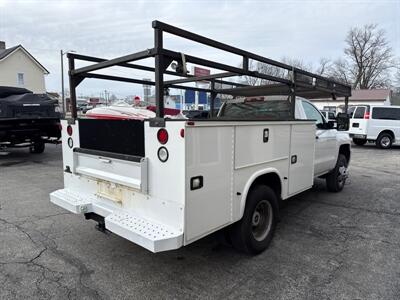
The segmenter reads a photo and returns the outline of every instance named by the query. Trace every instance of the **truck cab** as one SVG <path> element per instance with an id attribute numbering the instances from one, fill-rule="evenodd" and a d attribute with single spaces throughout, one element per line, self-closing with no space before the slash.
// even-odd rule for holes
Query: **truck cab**
<path id="1" fill-rule="evenodd" d="M 350 163 L 350 147 L 351 141 L 348 134 L 337 130 L 334 126 L 333 122 L 326 120 L 324 116 L 320 112 L 311 102 L 303 98 L 304 99 L 298 99 L 296 105 L 296 111 L 299 119 L 314 119 L 316 124 L 316 135 L 314 167 L 314 176 L 321 176 L 327 174 L 334 168 L 339 155 L 342 154 L 346 156 L 347 163 Z"/>

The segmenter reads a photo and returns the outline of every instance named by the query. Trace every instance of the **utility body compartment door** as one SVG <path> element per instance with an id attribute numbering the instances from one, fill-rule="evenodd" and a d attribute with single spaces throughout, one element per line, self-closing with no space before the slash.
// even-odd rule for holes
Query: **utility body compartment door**
<path id="1" fill-rule="evenodd" d="M 243 192 L 246 185 L 255 173 L 270 169 L 276 170 L 281 178 L 282 184 L 282 197 L 287 198 L 288 194 L 294 194 L 312 187 L 313 178 L 315 135 L 315 122 L 302 121 L 294 122 L 227 123 L 216 124 L 212 123 L 200 122 L 194 126 L 185 126 L 185 155 L 186 159 L 185 184 L 185 224 L 184 245 L 188 244 L 237 220 Z M 296 156 L 296 161 L 291 164 L 289 155 Z M 286 188 L 290 182 L 290 190 Z"/>
<path id="2" fill-rule="evenodd" d="M 290 150 L 289 171 L 288 181 L 289 180 L 288 197 L 312 187 L 314 178 L 314 164 L 315 142 L 315 124 L 293 124 L 291 127 Z"/>
<path id="3" fill-rule="evenodd" d="M 233 156 L 234 126 L 208 126 L 200 125 L 195 127 L 187 126 L 185 130 L 186 155 L 186 177 L 185 190 L 186 195 L 185 212 L 185 244 L 192 242 L 225 225 L 230 223 L 232 219 L 232 192 L 233 170 Z M 193 187 L 193 180 L 201 183 L 201 187 Z"/>

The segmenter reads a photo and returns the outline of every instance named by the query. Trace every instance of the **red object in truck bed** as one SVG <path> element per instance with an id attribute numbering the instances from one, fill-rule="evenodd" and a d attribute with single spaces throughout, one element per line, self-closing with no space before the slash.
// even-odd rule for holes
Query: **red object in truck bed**
<path id="1" fill-rule="evenodd" d="M 178 109 L 168 108 L 164 108 L 164 115 L 169 115 L 174 116 L 179 114 L 180 112 L 180 110 Z M 156 112 L 156 106 L 147 106 L 147 109 L 152 111 L 155 112 Z"/>
<path id="2" fill-rule="evenodd" d="M 136 120 L 143 120 L 153 118 L 155 117 L 155 113 L 145 108 L 138 108 L 127 106 L 110 106 L 108 107 L 98 107 L 87 111 L 85 116 L 88 118 L 95 119 L 121 120 L 127 120 L 125 119 Z"/>

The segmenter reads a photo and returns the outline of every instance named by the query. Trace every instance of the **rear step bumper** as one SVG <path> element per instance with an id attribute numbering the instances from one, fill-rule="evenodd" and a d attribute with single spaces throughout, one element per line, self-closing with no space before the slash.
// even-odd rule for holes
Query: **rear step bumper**
<path id="1" fill-rule="evenodd" d="M 158 252 L 176 249 L 180 248 L 183 244 L 183 232 L 163 224 L 157 223 L 136 214 L 119 211 L 109 211 L 109 213 L 105 218 L 105 225 L 106 229 L 153 252 Z M 82 214 L 92 212 L 105 211 L 104 207 L 96 202 L 94 197 L 84 196 L 68 189 L 60 189 L 50 194 L 50 201 L 55 204 L 67 210 L 76 214 Z"/>

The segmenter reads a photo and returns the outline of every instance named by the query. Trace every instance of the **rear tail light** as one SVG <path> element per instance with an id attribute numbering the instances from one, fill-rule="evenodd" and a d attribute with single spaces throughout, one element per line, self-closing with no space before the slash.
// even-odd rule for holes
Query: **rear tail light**
<path id="1" fill-rule="evenodd" d="M 184 137 L 185 132 L 183 128 L 180 130 L 180 135 L 183 139 Z"/>
<path id="2" fill-rule="evenodd" d="M 370 117 L 370 113 L 369 112 L 365 112 L 364 117 L 364 119 L 369 119 Z"/>
<path id="3" fill-rule="evenodd" d="M 166 129 L 162 128 L 160 129 L 159 129 L 157 133 L 157 137 L 158 141 L 162 144 L 166 144 L 168 141 L 168 133 Z"/>
<path id="4" fill-rule="evenodd" d="M 73 132 L 72 126 L 70 125 L 68 125 L 67 128 L 67 132 L 69 136 L 72 136 Z"/>

